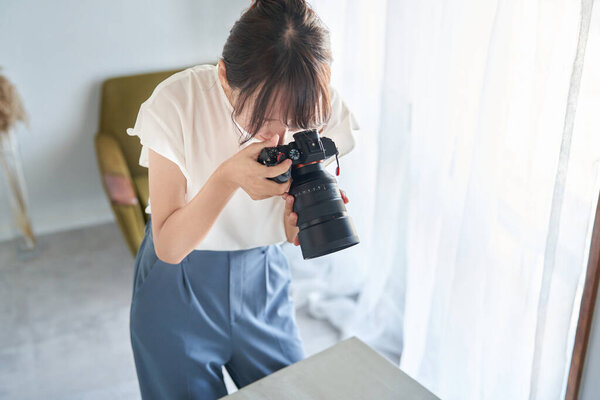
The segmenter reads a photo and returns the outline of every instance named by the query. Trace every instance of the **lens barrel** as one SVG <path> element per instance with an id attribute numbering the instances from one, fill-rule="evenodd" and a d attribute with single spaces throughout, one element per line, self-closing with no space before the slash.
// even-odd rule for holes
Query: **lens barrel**
<path id="1" fill-rule="evenodd" d="M 341 250 L 359 243 L 359 239 L 351 219 L 348 214 L 335 178 L 324 169 L 322 162 L 317 162 L 292 168 L 292 182 L 290 186 L 289 193 L 294 196 L 293 211 L 297 213 L 298 217 L 297 225 L 299 229 L 298 238 L 301 244 L 301 249 L 304 259 L 315 258 Z"/>

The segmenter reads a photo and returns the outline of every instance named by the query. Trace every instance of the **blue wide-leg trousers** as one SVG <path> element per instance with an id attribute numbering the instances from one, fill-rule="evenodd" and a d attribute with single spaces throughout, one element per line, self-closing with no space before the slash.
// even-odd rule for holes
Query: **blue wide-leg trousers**
<path id="1" fill-rule="evenodd" d="M 155 255 L 150 218 L 146 225 L 144 238 L 136 256 L 130 319 L 131 342 L 142 399 L 201 399 L 212 400 L 227 395 L 221 369 L 224 365 L 236 386 L 240 388 L 306 357 L 296 324 L 294 303 L 290 295 L 290 269 L 285 255 L 277 244 L 236 251 L 193 250 L 180 264 L 165 263 Z"/>

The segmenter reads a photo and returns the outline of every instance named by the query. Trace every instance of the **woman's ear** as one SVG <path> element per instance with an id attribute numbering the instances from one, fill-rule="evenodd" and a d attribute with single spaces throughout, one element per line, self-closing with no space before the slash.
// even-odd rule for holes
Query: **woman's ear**
<path id="1" fill-rule="evenodd" d="M 220 82 L 228 96 L 229 98 L 231 91 L 231 89 L 227 81 L 226 74 L 226 67 L 223 60 L 221 58 L 218 62 L 218 75 Z"/>

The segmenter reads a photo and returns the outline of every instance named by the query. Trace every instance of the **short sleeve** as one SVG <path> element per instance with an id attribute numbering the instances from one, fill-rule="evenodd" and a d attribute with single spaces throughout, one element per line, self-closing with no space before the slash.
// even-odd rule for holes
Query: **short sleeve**
<path id="1" fill-rule="evenodd" d="M 360 129 L 359 125 L 355 117 L 347 105 L 343 100 L 336 89 L 330 86 L 331 105 L 332 109 L 331 116 L 320 135 L 332 139 L 337 147 L 339 153 L 338 158 L 344 156 L 354 149 L 356 141 L 354 133 Z M 336 160 L 334 156 L 325 161 L 324 166 L 325 166 Z"/>
<path id="2" fill-rule="evenodd" d="M 139 136 L 142 147 L 138 164 L 148 168 L 148 150 L 151 149 L 168 159 L 177 165 L 189 183 L 190 179 L 185 162 L 183 118 L 183 110 L 175 98 L 159 84 L 152 94 L 140 107 L 134 127 L 126 130 L 127 134 L 131 136 Z"/>

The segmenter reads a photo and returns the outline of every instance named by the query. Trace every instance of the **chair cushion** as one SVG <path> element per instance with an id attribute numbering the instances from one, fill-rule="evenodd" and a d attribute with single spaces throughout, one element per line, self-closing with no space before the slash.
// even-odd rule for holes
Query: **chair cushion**
<path id="1" fill-rule="evenodd" d="M 127 176 L 119 175 L 120 174 L 105 173 L 103 176 L 110 200 L 115 204 L 124 205 L 134 205 L 138 204 L 138 199 L 131 182 Z"/>

